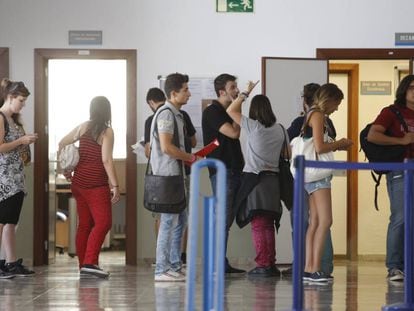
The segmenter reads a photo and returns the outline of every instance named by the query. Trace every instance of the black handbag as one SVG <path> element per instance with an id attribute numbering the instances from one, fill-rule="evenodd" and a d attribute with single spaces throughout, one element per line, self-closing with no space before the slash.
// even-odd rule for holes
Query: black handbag
<path id="1" fill-rule="evenodd" d="M 280 196 L 281 200 L 285 205 L 288 210 L 291 210 L 293 206 L 293 202 L 294 182 L 293 177 L 290 170 L 290 161 L 288 153 L 288 149 L 286 135 L 284 127 L 281 125 L 284 135 L 284 142 L 280 153 L 279 162 L 279 174 Z"/>
<path id="2" fill-rule="evenodd" d="M 151 150 L 148 160 L 144 180 L 144 207 L 151 212 L 162 213 L 181 213 L 186 207 L 186 200 L 183 167 L 182 161 L 177 161 L 180 168 L 180 174 L 178 175 L 168 176 L 154 175 L 150 169 Z M 178 148 L 180 147 L 179 143 L 177 122 L 174 115 L 174 138 L 173 136 L 174 143 Z M 154 121 L 154 132 L 158 132 L 156 118 Z M 171 111 L 171 108 L 164 108 L 167 109 Z"/>

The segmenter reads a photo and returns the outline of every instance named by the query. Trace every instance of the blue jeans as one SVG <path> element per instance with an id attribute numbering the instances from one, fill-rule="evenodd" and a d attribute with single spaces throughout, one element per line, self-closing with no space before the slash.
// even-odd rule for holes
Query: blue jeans
<path id="1" fill-rule="evenodd" d="M 402 171 L 392 171 L 386 175 L 387 183 L 387 188 L 390 201 L 390 211 L 391 211 L 387 234 L 386 257 L 386 266 L 389 271 L 394 268 L 404 271 L 404 175 Z"/>
<path id="2" fill-rule="evenodd" d="M 321 270 L 330 275 L 333 271 L 333 248 L 331 234 L 331 230 L 328 230 L 323 251 L 321 259 Z M 303 216 L 304 229 L 305 235 L 307 230 L 309 219 L 309 196 L 306 190 L 304 190 L 304 197 Z M 291 224 L 293 224 L 293 208 L 290 213 L 291 217 Z"/>
<path id="3" fill-rule="evenodd" d="M 227 254 L 227 245 L 228 241 L 229 231 L 234 221 L 236 215 L 233 206 L 234 199 L 239 189 L 241 180 L 241 171 L 227 170 L 227 181 L 226 204 L 226 235 L 225 248 Z M 216 182 L 217 174 L 210 176 L 210 180 L 212 188 L 214 195 L 216 194 Z M 228 265 L 228 260 L 226 256 L 226 268 Z"/>
<path id="4" fill-rule="evenodd" d="M 187 212 L 185 210 L 179 214 L 173 214 L 161 213 L 159 230 L 158 235 L 156 251 L 156 260 L 155 275 L 159 275 L 169 270 L 178 271 L 180 270 L 182 265 L 181 260 L 181 243 L 184 227 L 185 229 L 187 218 Z"/>

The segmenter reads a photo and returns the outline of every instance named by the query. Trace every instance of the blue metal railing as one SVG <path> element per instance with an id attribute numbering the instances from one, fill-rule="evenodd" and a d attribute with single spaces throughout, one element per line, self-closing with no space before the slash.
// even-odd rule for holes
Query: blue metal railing
<path id="1" fill-rule="evenodd" d="M 294 191 L 293 222 L 294 224 L 293 237 L 294 258 L 293 263 L 293 301 L 292 310 L 299 311 L 303 310 L 303 287 L 302 278 L 303 274 L 304 254 L 303 209 L 304 194 L 303 193 L 305 167 L 353 170 L 399 170 L 404 171 L 404 197 L 405 201 L 404 206 L 405 227 L 404 268 L 405 275 L 404 286 L 404 302 L 402 303 L 383 307 L 383 311 L 400 310 L 414 310 L 413 273 L 414 269 L 413 236 L 414 231 L 413 226 L 413 214 L 412 210 L 413 204 L 413 179 L 414 161 L 407 160 L 403 163 L 370 163 L 342 162 L 332 161 L 334 162 L 312 161 L 305 160 L 304 156 L 298 156 L 294 159 L 296 170 L 296 174 L 294 182 Z"/>
<path id="2" fill-rule="evenodd" d="M 204 218 L 203 216 L 203 256 L 204 260 L 203 275 L 203 310 L 213 310 L 222 311 L 224 304 L 224 275 L 225 251 L 226 201 L 226 169 L 224 163 L 218 160 L 210 159 L 204 159 L 193 164 L 192 168 L 190 188 L 189 217 L 188 235 L 189 241 L 188 249 L 189 253 L 187 264 L 186 297 L 186 310 L 191 311 L 195 310 L 196 284 L 196 272 L 197 250 L 199 207 L 200 185 L 200 177 L 201 169 L 205 167 L 214 167 L 217 171 L 217 180 L 215 192 L 217 197 L 209 196 L 203 197 Z"/>

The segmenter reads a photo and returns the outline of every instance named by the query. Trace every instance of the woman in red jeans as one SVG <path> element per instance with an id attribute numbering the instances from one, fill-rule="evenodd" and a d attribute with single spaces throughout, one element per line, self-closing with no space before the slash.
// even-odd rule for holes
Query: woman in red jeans
<path id="1" fill-rule="evenodd" d="M 86 274 L 104 278 L 110 274 L 99 267 L 99 253 L 105 237 L 112 225 L 112 218 L 111 203 L 116 203 L 119 199 L 119 186 L 117 177 L 114 167 L 112 154 L 114 142 L 114 133 L 111 127 L 111 107 L 107 97 L 99 96 L 92 99 L 90 106 L 90 119 L 76 127 L 59 142 L 59 153 L 62 148 L 79 140 L 79 152 L 80 158 L 74 172 L 64 171 L 65 176 L 72 181 L 71 190 L 77 204 L 78 220 L 78 225 L 76 237 L 76 248 L 81 276 Z"/>

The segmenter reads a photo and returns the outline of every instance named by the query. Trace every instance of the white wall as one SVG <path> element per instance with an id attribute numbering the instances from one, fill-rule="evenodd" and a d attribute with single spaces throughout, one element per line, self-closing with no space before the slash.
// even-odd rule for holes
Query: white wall
<path id="1" fill-rule="evenodd" d="M 87 0 L 0 0 L 0 47 L 10 47 L 10 78 L 25 81 L 30 90 L 34 89 L 33 48 L 73 48 L 138 49 L 138 110 L 138 137 L 142 137 L 144 120 L 150 112 L 145 103 L 145 94 L 147 89 L 157 84 L 156 76 L 178 71 L 193 76 L 214 76 L 222 72 L 237 74 L 241 86 L 251 79 L 261 79 L 261 56 L 315 57 L 315 48 L 394 48 L 394 32 L 412 32 L 412 15 L 414 4 L 413 0 L 401 0 L 397 3 L 386 0 L 279 1 L 255 1 L 255 14 L 224 14 L 215 12 L 215 1 L 197 0 L 166 1 L 162 0 L 124 0 L 120 1 L 106 0 L 95 1 Z M 103 46 L 68 46 L 68 30 L 103 30 Z M 23 114 L 28 133 L 33 130 L 33 96 L 30 96 Z"/>
<path id="2" fill-rule="evenodd" d="M 149 112 L 144 102 L 146 90 L 156 84 L 156 75 L 178 71 L 195 76 L 205 75 L 212 76 L 225 71 L 236 74 L 243 85 L 248 79 L 257 79 L 261 77 L 260 56 L 281 56 L 314 57 L 316 48 L 342 48 L 346 47 L 375 48 L 394 48 L 394 32 L 412 31 L 412 14 L 414 2 L 410 0 L 400 0 L 397 5 L 389 0 L 307 1 L 255 1 L 255 14 L 228 14 L 215 12 L 215 1 L 189 0 L 174 1 L 156 0 L 147 1 L 131 0 L 114 1 L 110 0 L 67 0 L 0 0 L 0 46 L 9 47 L 11 60 L 10 71 L 11 78 L 25 81 L 33 90 L 33 48 L 78 48 L 68 45 L 68 30 L 103 30 L 103 45 L 97 48 L 132 48 L 138 50 L 138 121 L 142 123 Z M 33 125 L 31 97 L 26 108 L 27 123 Z M 143 132 L 143 127 L 138 126 L 138 138 Z"/>

